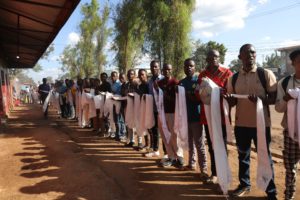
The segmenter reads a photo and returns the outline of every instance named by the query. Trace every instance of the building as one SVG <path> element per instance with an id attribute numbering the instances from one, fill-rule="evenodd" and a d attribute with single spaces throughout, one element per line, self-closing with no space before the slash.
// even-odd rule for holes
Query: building
<path id="1" fill-rule="evenodd" d="M 289 54 L 293 51 L 297 49 L 300 49 L 300 45 L 296 45 L 294 46 L 282 47 L 275 50 L 280 52 L 280 53 L 283 65 L 279 68 L 281 69 L 280 72 L 282 76 L 285 76 L 294 73 L 294 69 L 289 58 Z"/>
<path id="2" fill-rule="evenodd" d="M 12 91 L 13 89 L 10 84 L 9 69 L 18 68 L 33 68 L 43 54 L 66 22 L 78 4 L 80 0 L 53 0 L 49 1 L 39 0 L 31 1 L 23 0 L 7 1 L 0 1 L 0 81 L 1 85 L 0 90 L 0 118 L 3 119 L 8 114 L 13 104 Z"/>

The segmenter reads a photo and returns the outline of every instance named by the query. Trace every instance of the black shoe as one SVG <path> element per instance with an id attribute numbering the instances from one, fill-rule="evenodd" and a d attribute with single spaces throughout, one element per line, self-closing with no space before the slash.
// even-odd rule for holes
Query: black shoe
<path id="1" fill-rule="evenodd" d="M 133 147 L 134 146 L 134 142 L 130 142 L 126 144 L 125 143 L 124 147 Z"/>
<path id="2" fill-rule="evenodd" d="M 268 194 L 267 199 L 270 200 L 277 200 L 276 194 L 271 193 L 273 194 Z"/>
<path id="3" fill-rule="evenodd" d="M 239 185 L 232 193 L 232 196 L 236 197 L 240 197 L 244 196 L 244 195 L 249 193 L 250 191 L 250 187 L 244 186 Z"/>
<path id="4" fill-rule="evenodd" d="M 184 161 L 183 157 L 178 157 L 176 160 L 175 167 L 179 167 L 177 168 L 182 169 L 184 168 Z"/>

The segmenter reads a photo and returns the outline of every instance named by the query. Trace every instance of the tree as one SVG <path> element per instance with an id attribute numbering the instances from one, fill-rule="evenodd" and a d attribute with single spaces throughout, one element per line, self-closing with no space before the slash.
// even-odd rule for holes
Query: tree
<path id="1" fill-rule="evenodd" d="M 189 35 L 191 28 L 191 14 L 194 8 L 195 0 L 179 0 L 175 1 L 165 0 L 158 0 L 154 1 L 150 0 L 144 0 L 143 5 L 145 12 L 145 20 L 147 24 L 148 30 L 146 36 L 145 50 L 150 53 L 153 58 L 157 58 L 163 63 L 171 63 L 173 66 L 173 72 L 175 76 L 179 77 L 183 72 L 182 68 L 184 59 L 186 59 L 191 53 L 190 49 L 190 45 Z"/>
<path id="2" fill-rule="evenodd" d="M 242 67 L 242 63 L 241 60 L 237 59 L 235 59 L 231 61 L 229 65 L 230 69 L 233 73 L 238 72 L 241 67 Z"/>
<path id="3" fill-rule="evenodd" d="M 100 77 L 100 75 L 104 70 L 104 65 L 107 64 L 106 57 L 105 52 L 104 54 L 106 44 L 109 36 L 111 35 L 112 30 L 111 28 L 107 28 L 107 23 L 109 18 L 110 10 L 108 6 L 109 5 L 106 5 L 103 10 L 103 15 L 102 13 L 99 29 L 96 34 L 97 44 L 95 52 L 97 66 L 98 66 L 97 72 L 97 76 Z"/>
<path id="4" fill-rule="evenodd" d="M 99 4 L 97 0 L 91 0 L 91 4 L 85 3 L 81 8 L 81 12 L 83 15 L 83 20 L 81 21 L 79 26 L 81 35 L 81 40 L 78 42 L 77 47 L 79 48 L 82 61 L 82 66 L 85 77 L 90 77 L 94 74 L 97 67 L 94 59 L 96 46 L 94 42 L 94 40 L 98 26 L 99 27 L 101 23 L 101 20 L 99 14 L 98 16 Z"/>
<path id="5" fill-rule="evenodd" d="M 223 64 L 225 60 L 225 55 L 227 51 L 227 48 L 223 45 L 225 44 L 218 43 L 214 41 L 210 41 L 206 43 L 202 43 L 201 40 L 197 40 L 194 44 L 195 51 L 192 53 L 192 57 L 196 63 L 196 66 L 197 70 L 201 70 L 201 69 L 205 68 L 206 64 L 206 56 L 209 51 L 210 50 L 215 49 L 213 50 L 218 50 L 220 54 L 220 62 Z"/>
<path id="6" fill-rule="evenodd" d="M 91 0 L 91 4 L 85 3 L 81 8 L 81 12 L 83 16 L 83 20 L 79 23 L 80 34 L 80 38 L 79 42 L 75 45 L 70 45 L 66 46 L 60 59 L 60 63 L 62 64 L 62 70 L 72 78 L 78 77 L 90 77 L 95 75 L 99 75 L 104 70 L 104 66 L 106 63 L 105 46 L 106 46 L 108 37 L 111 33 L 111 29 L 107 27 L 107 23 L 109 15 L 110 9 L 107 5 L 100 11 L 100 6 L 97 0 Z"/>
<path id="7" fill-rule="evenodd" d="M 63 51 L 62 55 L 60 58 L 60 62 L 62 65 L 61 70 L 62 68 L 62 71 L 67 73 L 69 76 L 69 78 L 76 78 L 77 76 L 82 77 L 83 77 L 83 69 L 80 56 L 79 50 L 77 47 L 77 46 L 68 45 Z"/>
<path id="8" fill-rule="evenodd" d="M 263 65 L 264 68 L 280 68 L 280 67 L 282 64 L 281 57 L 277 55 L 277 52 L 274 53 L 273 53 L 270 55 L 266 56 L 265 60 L 262 65 Z"/>
<path id="9" fill-rule="evenodd" d="M 115 25 L 115 33 L 113 50 L 117 51 L 115 58 L 118 67 L 120 72 L 126 72 L 127 70 L 136 66 L 138 59 L 141 53 L 142 48 L 144 41 L 144 35 L 146 31 L 146 27 L 144 23 L 144 16 L 145 14 L 142 5 L 142 1 L 138 0 L 124 0 L 123 2 L 118 4 L 116 8 L 116 14 L 114 19 Z"/>

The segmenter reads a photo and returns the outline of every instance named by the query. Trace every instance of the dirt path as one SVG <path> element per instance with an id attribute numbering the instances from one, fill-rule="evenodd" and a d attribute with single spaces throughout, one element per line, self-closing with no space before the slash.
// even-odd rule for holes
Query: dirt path
<path id="1" fill-rule="evenodd" d="M 94 200 L 135 199 L 146 200 L 205 199 L 214 200 L 225 199 L 219 192 L 218 186 L 209 186 L 201 183 L 196 172 L 179 171 L 174 168 L 163 169 L 156 166 L 156 160 L 142 157 L 141 153 L 128 148 L 124 148 L 122 144 L 106 139 L 97 137 L 89 129 L 78 129 L 76 122 L 57 119 L 53 112 L 49 120 L 42 119 L 39 106 L 21 106 L 14 111 L 5 134 L 0 134 L 0 200 L 38 200 L 42 199 L 57 200 Z M 251 163 L 251 171 L 253 187 L 251 193 L 246 197 L 238 199 L 265 199 L 265 195 L 255 187 L 256 157 L 253 153 Z M 282 163 L 275 163 L 276 186 L 277 184 L 280 200 L 282 198 L 285 174 Z M 230 163 L 233 174 L 233 189 L 237 184 L 237 155 L 235 147 L 229 146 L 229 153 Z M 298 194 L 300 189 L 298 180 Z"/>

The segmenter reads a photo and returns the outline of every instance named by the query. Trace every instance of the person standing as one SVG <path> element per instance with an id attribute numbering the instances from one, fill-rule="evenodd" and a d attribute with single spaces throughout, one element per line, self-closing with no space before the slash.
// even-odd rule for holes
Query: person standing
<path id="1" fill-rule="evenodd" d="M 179 83 L 177 79 L 172 77 L 172 65 L 167 63 L 163 64 L 163 71 L 164 79 L 157 82 L 156 88 L 159 87 L 163 92 L 164 109 L 165 115 L 166 124 L 169 132 L 171 133 L 169 142 L 165 136 L 164 130 L 162 126 L 163 122 L 159 119 L 158 127 L 161 134 L 164 145 L 165 145 L 168 156 L 168 159 L 163 159 L 161 163 L 162 167 L 172 166 L 173 165 L 181 168 L 184 166 L 183 153 L 183 149 L 178 146 L 178 140 L 177 136 L 174 131 L 174 123 L 175 101 L 176 97 L 175 93 L 175 89 L 178 84 Z"/>
<path id="2" fill-rule="evenodd" d="M 229 79 L 227 86 L 228 94 L 224 95 L 231 107 L 235 105 L 236 107 L 235 122 L 234 134 L 235 132 L 236 144 L 238 149 L 239 169 L 239 180 L 240 184 L 238 186 L 232 193 L 233 196 L 240 197 L 250 192 L 251 185 L 250 180 L 250 162 L 251 144 L 253 140 L 257 149 L 257 139 L 256 104 L 258 96 L 261 100 L 262 98 L 265 121 L 265 134 L 268 154 L 271 165 L 273 176 L 268 185 L 265 192 L 267 193 L 269 200 L 276 200 L 276 188 L 274 182 L 274 178 L 273 163 L 269 147 L 271 142 L 271 134 L 270 125 L 271 127 L 270 114 L 267 106 L 275 103 L 277 85 L 276 78 L 272 71 L 265 69 L 256 67 L 256 50 L 252 44 L 245 44 L 240 48 L 239 57 L 243 64 L 240 70 Z M 248 95 L 248 99 L 236 99 L 229 94 L 235 94 Z"/>
<path id="3" fill-rule="evenodd" d="M 213 82 L 223 90 L 226 90 L 226 86 L 228 79 L 232 74 L 232 73 L 229 69 L 224 67 L 220 65 L 220 55 L 218 51 L 216 50 L 211 50 L 207 53 L 206 58 L 207 65 L 206 68 L 199 74 L 198 81 L 199 85 L 201 84 L 202 80 L 202 78 L 206 77 L 210 78 Z M 203 102 L 201 102 L 200 123 L 200 124 L 204 125 L 205 133 L 208 146 L 208 148 L 211 160 L 211 175 L 206 181 L 206 183 L 211 184 L 216 184 L 217 182 L 217 176 L 214 152 L 210 135 L 209 129 L 206 118 L 204 106 Z M 222 129 L 223 137 L 225 144 L 225 149 L 226 147 L 226 129 L 224 115 L 223 108 L 221 105 Z"/>
<path id="4" fill-rule="evenodd" d="M 154 151 L 145 154 L 145 157 L 158 157 L 160 156 L 159 147 L 159 142 L 158 123 L 158 113 L 157 108 L 154 101 L 154 107 L 153 105 L 155 123 L 154 127 L 150 130 L 150 148 L 154 149 L 152 150 Z M 153 86 L 155 82 L 160 80 L 164 78 L 163 77 L 160 73 L 160 66 L 158 61 L 154 60 L 150 62 L 150 68 L 152 75 L 148 82 L 148 88 L 149 94 L 154 95 L 153 92 Z"/>
<path id="5" fill-rule="evenodd" d="M 42 105 L 44 105 L 46 99 L 50 91 L 50 87 L 48 83 L 47 85 L 47 78 L 43 78 L 42 81 L 43 82 L 40 86 L 39 84 L 38 91 L 39 95 L 40 93 L 41 102 L 42 100 Z M 48 105 L 44 113 L 44 117 L 47 117 L 48 113 Z"/>
<path id="6" fill-rule="evenodd" d="M 284 113 L 283 119 L 281 124 L 284 129 L 283 133 L 284 137 L 284 147 L 283 154 L 284 166 L 286 171 L 285 182 L 285 200 L 293 200 L 295 197 L 296 187 L 297 165 L 300 160 L 299 132 L 295 131 L 295 133 L 289 130 L 288 123 L 288 111 L 287 107 L 288 102 L 295 99 L 288 93 L 289 89 L 293 90 L 300 87 L 300 49 L 299 49 L 292 52 L 289 56 L 293 66 L 295 70 L 295 73 L 282 79 L 278 82 L 277 89 L 277 97 L 275 105 L 275 109 L 277 112 Z M 297 100 L 299 105 L 299 98 L 298 100 Z"/>
<path id="7" fill-rule="evenodd" d="M 198 83 L 198 77 L 195 73 L 195 63 L 190 57 L 184 61 L 184 70 L 186 77 L 178 83 L 185 88 L 186 100 L 187 111 L 188 123 L 188 133 L 189 155 L 188 164 L 185 169 L 194 171 L 196 168 L 196 148 L 197 150 L 198 161 L 202 178 L 208 179 L 207 170 L 207 160 L 205 144 L 205 136 L 202 130 L 202 126 L 199 122 L 200 116 L 200 105 L 198 100 L 195 94 L 195 90 Z"/>

